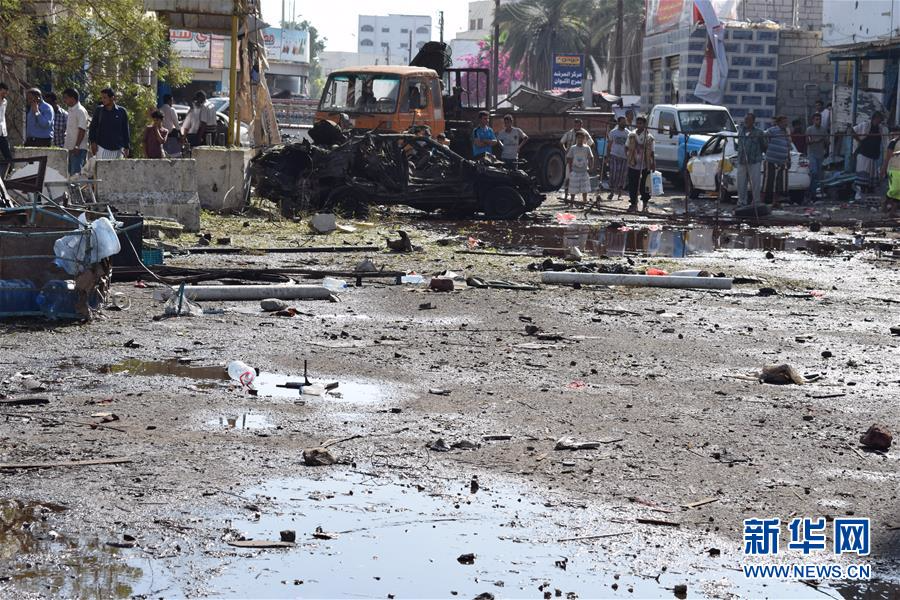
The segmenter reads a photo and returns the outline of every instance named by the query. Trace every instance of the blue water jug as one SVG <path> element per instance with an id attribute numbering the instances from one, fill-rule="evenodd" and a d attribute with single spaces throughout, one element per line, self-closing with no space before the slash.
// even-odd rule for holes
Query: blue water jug
<path id="1" fill-rule="evenodd" d="M 33 282 L 28 280 L 14 279 L 7 279 L 5 280 L 0 280 L 0 316 L 7 315 L 20 315 L 24 313 L 35 313 L 39 310 L 36 300 L 38 292 Z"/>
<path id="2" fill-rule="evenodd" d="M 40 311 L 49 319 L 72 318 L 79 318 L 76 309 L 77 294 L 73 281 L 53 280 L 47 282 L 36 297 L 36 301 Z"/>

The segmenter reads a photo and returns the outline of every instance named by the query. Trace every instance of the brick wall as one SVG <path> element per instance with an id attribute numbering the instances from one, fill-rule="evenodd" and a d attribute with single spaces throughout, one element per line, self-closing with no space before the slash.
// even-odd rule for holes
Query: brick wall
<path id="1" fill-rule="evenodd" d="M 796 10 L 798 27 L 809 30 L 817 30 L 821 28 L 822 22 L 823 4 L 822 0 L 744 0 L 739 6 L 737 12 L 738 18 L 744 20 L 757 20 L 768 19 L 785 26 L 790 26 L 794 25 L 795 8 Z M 852 2 L 848 2 L 848 6 L 852 6 Z"/>
<path id="2" fill-rule="evenodd" d="M 806 119 L 811 113 L 815 100 L 820 99 L 827 103 L 830 99 L 833 75 L 833 68 L 826 55 L 822 54 L 821 39 L 821 32 L 797 30 L 786 30 L 781 32 L 781 42 L 779 46 L 778 61 L 782 65 L 800 59 L 806 59 L 780 69 L 778 75 L 777 112 L 789 117 L 790 122 L 795 118 Z"/>

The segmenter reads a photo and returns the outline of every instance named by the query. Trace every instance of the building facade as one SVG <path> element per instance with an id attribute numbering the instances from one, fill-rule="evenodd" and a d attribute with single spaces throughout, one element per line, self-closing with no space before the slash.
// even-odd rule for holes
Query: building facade
<path id="1" fill-rule="evenodd" d="M 816 99 L 828 100 L 832 77 L 828 57 L 822 53 L 822 0 L 768 0 L 764 3 L 745 0 L 712 0 L 720 19 L 726 23 L 725 38 L 729 75 L 723 103 L 737 120 L 752 110 L 766 124 L 779 113 L 806 122 Z M 641 83 L 641 106 L 647 109 L 658 103 L 701 102 L 693 94 L 703 63 L 708 35 L 702 26 L 695 29 L 692 22 L 692 3 L 685 0 L 649 0 L 647 29 L 642 58 L 646 76 Z"/>
<path id="2" fill-rule="evenodd" d="M 425 43 L 432 39 L 432 20 L 430 16 L 389 14 L 385 16 L 359 15 L 357 36 L 358 36 L 358 54 L 371 55 L 375 58 L 374 64 L 407 65 Z"/>

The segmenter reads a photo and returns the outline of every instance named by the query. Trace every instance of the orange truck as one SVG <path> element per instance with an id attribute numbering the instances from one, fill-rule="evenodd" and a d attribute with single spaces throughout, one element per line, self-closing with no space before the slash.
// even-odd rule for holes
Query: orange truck
<path id="1" fill-rule="evenodd" d="M 430 66 L 365 66 L 333 70 L 325 84 L 316 115 L 316 121 L 324 119 L 340 123 L 342 114 L 350 118 L 351 129 L 401 133 L 420 125 L 428 126 L 433 137 L 445 132 L 453 150 L 464 157 L 471 158 L 471 133 L 480 110 L 488 110 L 489 76 L 487 69 L 457 69 L 449 67 L 449 54 L 444 54 L 442 61 L 422 61 Z M 559 138 L 572 127 L 574 119 L 581 118 L 584 126 L 596 139 L 605 137 L 612 113 L 593 109 L 577 110 L 549 102 L 546 109 L 539 103 L 533 103 L 537 110 L 526 107 L 491 110 L 493 130 L 498 131 L 503 127 L 502 118 L 506 113 L 513 113 L 516 125 L 530 137 L 519 156 L 525 161 L 525 170 L 535 178 L 543 192 L 560 189 L 565 177 L 565 157 Z M 421 54 L 412 63 L 417 63 Z"/>

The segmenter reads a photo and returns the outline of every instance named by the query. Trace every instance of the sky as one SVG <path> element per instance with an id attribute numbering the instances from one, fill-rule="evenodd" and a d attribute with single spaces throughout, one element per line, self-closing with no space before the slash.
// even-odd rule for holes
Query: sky
<path id="1" fill-rule="evenodd" d="M 395 14 L 426 15 L 431 16 L 434 35 L 434 39 L 438 39 L 438 11 L 444 10 L 444 40 L 448 41 L 454 38 L 456 32 L 467 29 L 468 4 L 465 0 L 284 0 L 286 20 L 290 21 L 291 5 L 296 7 L 296 21 L 308 20 L 327 41 L 326 51 L 357 51 L 358 14 L 379 15 Z M 282 0 L 262 0 L 263 19 L 274 27 L 281 22 Z"/>

